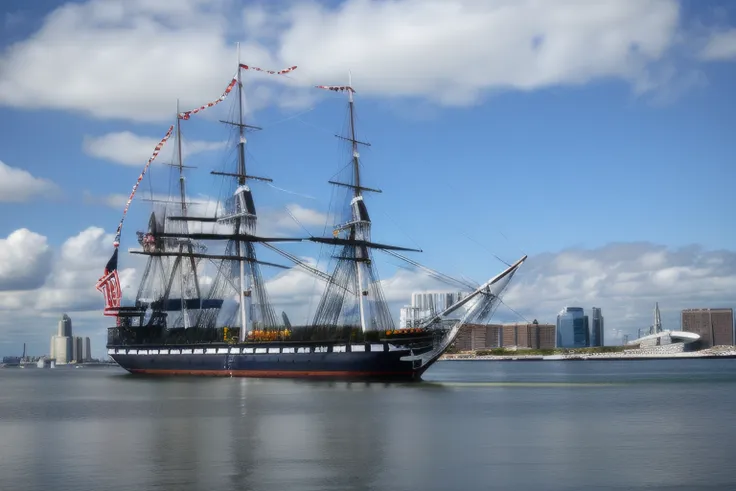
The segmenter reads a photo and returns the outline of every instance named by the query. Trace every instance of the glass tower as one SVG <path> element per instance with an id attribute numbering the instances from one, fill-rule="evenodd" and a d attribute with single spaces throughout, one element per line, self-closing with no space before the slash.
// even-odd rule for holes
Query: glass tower
<path id="1" fill-rule="evenodd" d="M 604 320 L 601 312 L 601 308 L 592 307 L 592 312 L 590 330 L 590 346 L 604 346 Z"/>
<path id="2" fill-rule="evenodd" d="M 583 308 L 577 307 L 566 307 L 557 315 L 557 348 L 582 348 L 590 346 L 590 339 L 588 321 L 588 316 L 585 315 Z"/>

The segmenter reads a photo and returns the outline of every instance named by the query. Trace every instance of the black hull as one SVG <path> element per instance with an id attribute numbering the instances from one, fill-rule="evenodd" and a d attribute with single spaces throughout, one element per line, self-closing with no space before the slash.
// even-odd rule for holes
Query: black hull
<path id="1" fill-rule="evenodd" d="M 312 348 L 298 353 L 298 346 L 282 351 L 280 347 L 269 348 L 269 344 L 263 344 L 256 349 L 267 352 L 245 353 L 239 348 L 212 348 L 212 345 L 188 346 L 184 349 L 167 346 L 147 346 L 143 349 L 117 348 L 110 347 L 108 353 L 121 367 L 134 374 L 159 375 L 183 375 L 206 376 L 346 379 L 419 380 L 429 364 L 422 366 L 416 362 L 400 360 L 411 353 L 409 349 L 390 350 L 387 344 L 382 351 L 366 349 L 362 351 L 334 352 L 331 345 L 327 352 L 316 352 Z M 271 354 L 269 350 L 279 351 Z"/>

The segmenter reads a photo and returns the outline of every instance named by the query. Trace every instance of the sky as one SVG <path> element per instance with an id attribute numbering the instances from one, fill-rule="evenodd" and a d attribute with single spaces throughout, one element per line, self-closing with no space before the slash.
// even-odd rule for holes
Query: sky
<path id="1" fill-rule="evenodd" d="M 608 345 L 652 324 L 654 303 L 659 301 L 664 327 L 677 329 L 682 308 L 736 307 L 736 233 L 734 229 L 736 156 L 736 5 L 727 0 L 486 0 L 376 0 L 243 2 L 236 0 L 96 0 L 67 2 L 4 0 L 0 16 L 0 355 L 19 355 L 25 342 L 31 355 L 46 354 L 60 315 L 70 314 L 76 335 L 91 336 L 94 355 L 102 356 L 110 319 L 102 316 L 103 299 L 93 287 L 112 251 L 113 237 L 132 186 L 177 112 L 218 99 L 236 71 L 238 42 L 241 62 L 273 71 L 295 65 L 299 68 L 283 76 L 244 71 L 247 121 L 264 129 L 248 135 L 248 171 L 275 179 L 272 185 L 253 183 L 261 233 L 288 235 L 320 234 L 329 220 L 330 180 L 350 158 L 334 135 L 345 130 L 345 95 L 314 89 L 314 85 L 346 85 L 350 73 L 355 90 L 358 137 L 372 146 L 360 148 L 364 184 L 383 191 L 367 198 L 373 222 L 373 240 L 424 250 L 411 258 L 445 273 L 483 282 L 526 253 L 529 257 L 506 291 L 495 320 L 553 322 L 563 306 L 602 307 Z M 182 146 L 187 166 L 187 193 L 200 207 L 215 206 L 221 195 L 208 171 L 232 164 L 230 133 L 217 120 L 232 117 L 234 96 L 182 123 Z M 122 251 L 135 246 L 135 231 L 144 229 L 152 205 L 143 199 L 168 194 L 174 145 L 169 141 L 141 185 L 123 226 Z M 300 271 L 265 271 L 272 300 L 296 322 L 309 317 L 321 285 Z M 412 292 L 447 288 L 379 253 L 381 279 L 395 316 Z M 122 253 L 120 267 L 126 299 L 134 298 L 143 264 L 139 258 Z M 320 266 L 318 247 L 295 244 L 290 251 Z"/>

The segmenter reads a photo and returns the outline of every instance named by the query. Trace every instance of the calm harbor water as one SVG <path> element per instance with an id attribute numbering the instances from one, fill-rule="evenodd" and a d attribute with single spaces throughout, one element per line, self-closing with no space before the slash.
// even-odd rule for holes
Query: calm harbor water
<path id="1" fill-rule="evenodd" d="M 412 384 L 340 383 L 260 379 L 138 378 L 117 369 L 0 369 L 0 490 L 271 490 L 527 490 L 736 490 L 736 360 L 679 360 L 675 361 L 477 362 L 448 361 L 438 363 L 425 375 L 425 382 Z"/>

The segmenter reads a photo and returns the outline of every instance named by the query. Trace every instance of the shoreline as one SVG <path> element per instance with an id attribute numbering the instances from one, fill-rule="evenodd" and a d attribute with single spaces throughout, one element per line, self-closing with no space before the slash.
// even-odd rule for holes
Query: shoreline
<path id="1" fill-rule="evenodd" d="M 736 359 L 736 347 L 728 350 L 714 350 L 708 349 L 695 352 L 674 352 L 653 353 L 649 350 L 645 353 L 628 352 L 612 353 L 578 353 L 546 355 L 526 355 L 522 354 L 516 355 L 511 354 L 505 355 L 483 355 L 479 356 L 472 354 L 456 354 L 444 355 L 437 361 L 501 361 L 505 362 L 518 361 L 615 361 L 624 360 L 628 361 L 645 360 L 702 359 Z"/>

